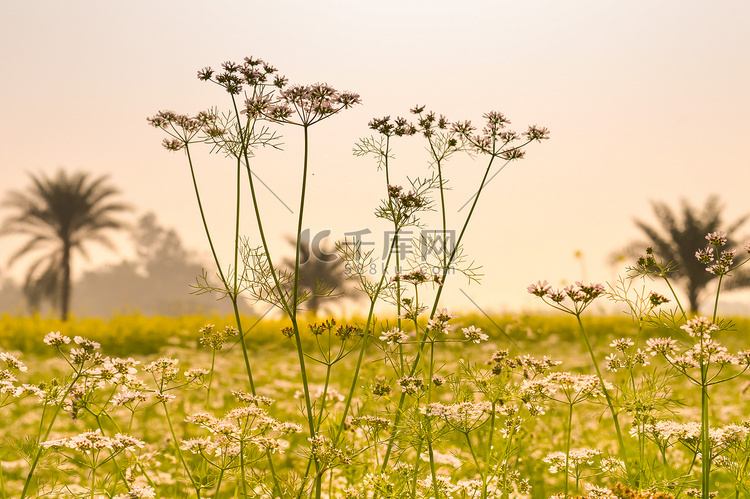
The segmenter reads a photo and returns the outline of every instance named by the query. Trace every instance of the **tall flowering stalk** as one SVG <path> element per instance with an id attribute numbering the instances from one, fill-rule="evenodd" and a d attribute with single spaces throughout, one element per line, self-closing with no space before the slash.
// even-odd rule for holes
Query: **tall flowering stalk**
<path id="1" fill-rule="evenodd" d="M 395 304 L 398 313 L 397 330 L 401 329 L 404 316 L 412 320 L 416 334 L 416 354 L 408 360 L 402 345 L 398 345 L 400 374 L 403 380 L 417 380 L 419 371 L 429 376 L 424 390 L 427 403 L 431 403 L 436 370 L 435 351 L 449 317 L 437 308 L 447 275 L 464 261 L 460 245 L 496 159 L 507 161 L 522 159 L 524 146 L 548 138 L 548 130 L 533 125 L 522 135 L 507 129 L 508 120 L 499 112 L 486 113 L 487 124 L 478 134 L 469 122 L 453 123 L 418 106 L 412 109 L 415 125 L 402 118 L 373 120 L 369 126 L 381 135 L 380 140 L 362 144 L 361 153 L 375 153 L 385 172 L 387 195 L 376 215 L 393 223 L 394 233 L 386 267 L 395 255 L 396 277 L 388 282 L 384 273 L 376 283 L 370 282 L 364 272 L 369 255 L 362 256 L 359 249 L 340 245 L 344 257 L 371 301 L 365 326 L 342 332 L 340 356 L 359 349 L 340 423 L 333 423 L 329 440 L 323 427 L 329 410 L 326 401 L 332 368 L 341 358 L 330 351 L 332 326 L 310 327 L 318 342 L 319 331 L 328 331 L 328 351 L 320 348 L 319 355 L 304 350 L 298 314 L 302 303 L 312 296 L 330 293 L 325 287 L 309 292 L 300 287 L 300 259 L 311 150 L 311 127 L 361 102 L 357 94 L 338 91 L 326 84 L 290 85 L 270 64 L 248 57 L 242 63 L 225 62 L 219 72 L 206 67 L 198 72 L 198 79 L 216 84 L 230 94 L 231 108 L 225 115 L 213 110 L 192 117 L 163 110 L 148 121 L 171 136 L 163 142 L 167 149 L 186 153 L 204 228 L 218 270 L 219 286 L 212 285 L 204 273 L 198 284 L 199 291 L 219 293 L 232 301 L 251 393 L 257 395 L 239 313 L 239 296 L 244 293 L 281 309 L 292 324 L 282 332 L 295 343 L 302 388 L 303 408 L 311 447 L 307 467 L 295 495 L 302 495 L 307 490 L 309 474 L 313 473 L 313 495 L 321 498 L 323 474 L 342 462 L 339 446 L 350 414 L 366 349 L 375 326 L 375 304 L 383 297 Z M 296 126 L 302 129 L 303 151 L 300 179 L 301 187 L 295 237 L 295 263 L 292 271 L 277 270 L 267 241 L 252 160 L 255 148 L 278 147 L 278 135 L 266 125 Z M 428 196 L 434 188 L 439 196 L 442 241 L 448 241 L 448 213 L 445 164 L 455 153 L 467 150 L 489 157 L 484 173 L 455 243 L 436 255 L 438 272 L 415 283 L 414 297 L 405 297 L 403 283 L 417 278 L 417 270 L 403 267 L 400 240 L 404 227 L 419 224 L 418 213 L 432 208 Z M 224 268 L 215 249 L 213 235 L 206 221 L 200 187 L 196 179 L 192 144 L 205 143 L 229 156 L 236 164 L 235 232 L 232 263 Z M 418 134 L 426 139 L 434 174 L 429 178 L 412 182 L 412 190 L 408 192 L 394 182 L 390 165 L 392 137 Z M 240 220 L 243 214 L 240 183 L 247 181 L 260 244 L 256 247 L 239 235 Z M 430 486 L 436 497 L 443 486 L 434 462 L 432 423 L 423 419 L 431 471 Z M 323 365 L 326 371 L 321 405 L 315 406 L 308 364 L 312 360 Z M 398 433 L 408 390 L 402 393 L 381 467 L 385 470 Z M 415 285 L 430 281 L 438 287 L 431 309 L 420 304 Z M 457 269 L 475 280 L 475 268 L 468 266 Z M 213 367 L 208 379 L 207 401 L 211 397 Z M 470 330 L 473 339 L 485 336 L 478 330 Z M 343 347 L 347 337 L 355 339 L 354 346 Z M 420 314 L 429 310 L 426 326 Z M 273 494 L 283 494 L 277 481 Z M 268 467 L 273 470 L 273 462 L 268 455 Z M 218 349 L 207 337 L 208 346 Z"/>
<path id="2" fill-rule="evenodd" d="M 204 68 L 197 74 L 200 80 L 212 82 L 224 88 L 231 97 L 232 109 L 222 120 L 216 113 L 202 113 L 195 118 L 175 117 L 174 113 L 162 112 L 149 120 L 152 125 L 165 130 L 173 137 L 164 142 L 166 149 L 175 150 L 185 149 L 191 171 L 205 229 L 219 273 L 223 288 L 218 290 L 228 296 L 233 303 L 238 330 L 242 331 L 237 299 L 243 289 L 247 289 L 254 298 L 266 301 L 281 309 L 292 322 L 291 336 L 295 339 L 303 387 L 310 438 L 315 440 L 317 432 L 298 320 L 299 305 L 309 297 L 301 293 L 299 282 L 300 256 L 309 164 L 310 127 L 359 103 L 359 96 L 351 92 L 340 92 L 326 84 L 302 85 L 287 85 L 287 79 L 277 74 L 276 69 L 259 59 L 245 58 L 243 63 L 226 62 L 222 66 L 223 71 L 216 73 L 210 68 Z M 260 207 L 257 199 L 255 177 L 250 160 L 255 148 L 263 146 L 276 146 L 277 136 L 261 124 L 265 122 L 302 127 L 304 147 L 301 176 L 301 190 L 296 228 L 294 272 L 290 275 L 279 271 L 275 268 L 265 233 Z M 223 272 L 206 223 L 189 147 L 192 141 L 207 142 L 235 159 L 237 168 L 234 252 L 234 260 L 231 279 Z M 245 168 L 252 201 L 252 208 L 262 246 L 256 249 L 241 243 L 239 232 L 241 208 L 240 195 L 240 171 Z M 312 458 L 316 468 L 315 495 L 320 498 L 322 477 L 318 460 L 313 453 Z M 243 336 L 241 340 L 251 391 L 255 396 L 255 388 Z M 240 255 L 247 271 L 239 274 Z M 216 291 L 204 278 L 203 289 Z"/>
<path id="3" fill-rule="evenodd" d="M 210 285 L 203 275 L 203 283 L 199 283 L 199 290 L 216 292 L 228 297 L 232 303 L 237 328 L 242 334 L 240 341 L 249 383 L 254 394 L 255 387 L 240 316 L 239 299 L 241 291 L 239 265 L 241 242 L 239 231 L 241 215 L 241 200 L 240 196 L 241 176 L 243 169 L 247 172 L 253 198 L 255 194 L 250 161 L 255 149 L 262 147 L 278 147 L 278 136 L 256 119 L 241 116 L 236 98 L 242 94 L 255 96 L 271 94 L 286 85 L 286 79 L 276 74 L 276 69 L 259 59 L 246 58 L 243 63 L 225 62 L 222 66 L 223 71 L 217 73 L 208 67 L 199 71 L 197 76 L 200 80 L 214 83 L 224 89 L 231 97 L 232 111 L 223 115 L 214 110 L 200 112 L 194 117 L 169 111 L 161 111 L 147 120 L 151 125 L 164 131 L 170 138 L 164 138 L 163 145 L 169 151 L 184 151 L 187 159 L 195 194 L 203 225 L 221 284 L 221 289 Z M 235 226 L 232 264 L 225 270 L 217 252 L 206 218 L 204 205 L 196 175 L 192 147 L 195 143 L 204 143 L 234 159 L 236 166 Z M 264 239 L 263 226 L 259 224 L 260 235 Z"/>
<path id="4" fill-rule="evenodd" d="M 604 295 L 606 291 L 603 285 L 597 283 L 585 284 L 578 282 L 563 289 L 553 290 L 547 281 L 540 281 L 527 287 L 528 292 L 540 298 L 548 305 L 557 310 L 575 316 L 584 343 L 587 349 L 612 417 L 619 444 L 619 453 L 630 477 L 627 454 L 618 416 L 619 412 L 604 380 L 591 344 L 580 316 L 591 304 L 595 299 Z"/>
<path id="5" fill-rule="evenodd" d="M 420 135 L 426 140 L 430 166 L 435 170 L 434 179 L 439 198 L 438 210 L 441 222 L 439 229 L 443 243 L 442 251 L 433 256 L 438 273 L 429 277 L 438 287 L 427 319 L 432 322 L 435 318 L 448 274 L 458 271 L 471 279 L 477 279 L 476 269 L 469 265 L 464 265 L 464 256 L 461 243 L 496 160 L 505 161 L 500 171 L 511 161 L 523 159 L 525 153 L 524 148 L 532 142 L 540 142 L 549 138 L 549 131 L 544 127 L 530 126 L 522 135 L 507 128 L 509 121 L 502 113 L 493 111 L 485 114 L 486 124 L 480 132 L 468 121 L 452 123 L 444 116 L 425 111 L 425 106 L 416 106 L 410 110 L 416 122 L 410 125 L 405 118 L 399 118 L 392 124 L 388 118 L 373 121 L 372 126 L 388 139 L 388 133 L 400 135 Z M 466 216 L 461 224 L 461 228 L 452 246 L 448 247 L 448 210 L 445 168 L 448 160 L 462 150 L 487 157 L 486 166 Z M 422 344 L 408 370 L 410 376 L 414 375 L 421 364 L 423 348 L 430 340 L 426 332 L 421 340 Z M 396 435 L 394 431 L 389 441 L 381 467 L 384 471 L 388 464 Z M 403 393 L 397 406 L 394 427 L 398 426 L 406 398 Z M 389 143 L 386 139 L 386 149 L 380 148 L 380 165 L 386 165 L 390 155 Z M 396 305 L 400 309 L 404 304 L 400 285 L 397 281 Z M 360 151 L 371 152 L 373 142 L 364 142 L 360 146 Z M 412 308 L 419 311 L 422 304 L 409 298 Z M 420 252 L 423 257 L 431 256 L 429 249 L 421 248 Z M 400 191 L 388 192 L 393 197 L 401 196 Z M 403 269 L 404 275 L 417 269 Z"/>
<path id="6" fill-rule="evenodd" d="M 309 134 L 310 127 L 342 111 L 360 103 L 360 95 L 350 92 L 339 92 L 325 83 L 305 86 L 299 85 L 290 86 L 281 91 L 278 98 L 273 99 L 266 95 L 260 95 L 247 99 L 245 103 L 245 111 L 248 116 L 261 117 L 275 123 L 298 126 L 303 129 L 304 147 L 301 178 L 301 189 L 298 219 L 295 242 L 295 262 L 292 280 L 292 296 L 284 300 L 286 312 L 292 323 L 293 332 L 298 354 L 299 365 L 302 378 L 310 436 L 313 440 L 318 437 L 311 403 L 311 399 L 299 326 L 297 318 L 300 302 L 299 277 L 301 238 L 305 205 L 310 141 Z M 322 477 L 319 460 L 313 452 L 313 457 L 317 471 L 315 481 L 315 494 L 318 499 L 321 495 Z M 282 298 L 284 292 L 278 279 L 274 276 L 277 294 Z M 253 206 L 258 218 L 259 228 L 261 224 L 259 215 L 260 211 L 255 196 L 253 196 Z M 268 262 L 272 260 L 264 238 L 263 248 Z"/>
<path id="7" fill-rule="evenodd" d="M 562 467 L 565 472 L 565 478 L 564 497 L 568 497 L 569 485 L 568 475 L 573 475 L 575 479 L 575 490 L 578 494 L 581 475 L 580 465 L 582 461 L 586 461 L 594 455 L 599 455 L 599 450 L 586 453 L 586 459 L 578 460 L 581 450 L 571 453 L 571 442 L 574 406 L 589 399 L 595 399 L 604 395 L 603 389 L 613 389 L 612 385 L 606 386 L 602 384 L 597 376 L 574 374 L 567 372 L 553 372 L 541 380 L 526 385 L 525 390 L 538 393 L 551 400 L 568 406 L 567 429 L 563 467 L 559 462 L 559 452 L 545 458 L 545 462 L 553 464 L 553 472 Z"/>
<path id="8" fill-rule="evenodd" d="M 718 277 L 711 320 L 705 317 L 697 317 L 678 327 L 685 332 L 690 340 L 686 349 L 681 355 L 677 354 L 677 342 L 670 338 L 649 340 L 648 345 L 652 354 L 662 354 L 666 360 L 692 383 L 701 387 L 701 474 L 702 478 L 701 487 L 702 499 L 710 499 L 710 476 L 712 460 L 710 430 L 710 406 L 709 387 L 735 378 L 748 369 L 748 351 L 741 352 L 736 356 L 731 355 L 712 337 L 722 329 L 718 320 L 718 307 L 723 279 L 733 271 L 750 261 L 748 257 L 736 264 L 737 249 L 725 250 L 720 249 L 727 244 L 727 234 L 722 231 L 706 234 L 708 247 L 696 250 L 695 257 L 706 266 L 706 271 Z M 669 273 L 675 269 L 672 263 L 664 264 L 655 260 L 652 249 L 648 248 L 645 255 L 639 259 L 636 266 L 630 269 L 632 276 L 655 276 L 663 279 L 669 284 Z M 742 372 L 720 378 L 719 375 L 726 365 L 741 365 Z M 674 328 L 679 324 L 672 313 L 671 324 Z M 750 255 L 750 242 L 743 248 Z M 683 318 L 687 315 L 677 301 Z M 699 369 L 699 374 L 692 374 L 691 369 Z"/>

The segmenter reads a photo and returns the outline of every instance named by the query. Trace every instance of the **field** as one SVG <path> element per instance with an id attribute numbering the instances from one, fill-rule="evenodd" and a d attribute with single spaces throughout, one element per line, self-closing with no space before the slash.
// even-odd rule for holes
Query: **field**
<path id="1" fill-rule="evenodd" d="M 53 320 L 4 318 L 0 325 L 0 346 L 23 361 L 29 371 L 15 373 L 19 384 L 30 383 L 50 393 L 55 382 L 62 388 L 74 384 L 53 424 L 54 402 L 41 403 L 31 391 L 16 400 L 4 395 L 2 413 L 3 497 L 19 497 L 37 452 L 42 449 L 28 490 L 40 497 L 112 497 L 129 489 L 135 498 L 140 484 L 155 488 L 157 497 L 196 497 L 196 487 L 202 497 L 275 497 L 281 489 L 288 498 L 306 473 L 313 444 L 305 437 L 306 411 L 295 345 L 281 333 L 287 322 L 260 320 L 247 334 L 248 355 L 258 395 L 275 400 L 268 407 L 261 401 L 238 400 L 231 391 L 251 392 L 241 350 L 231 338 L 219 349 L 201 347 L 202 326 L 213 323 L 215 332 L 233 324 L 234 318 L 183 317 L 179 319 L 136 317 L 62 322 Z M 335 447 L 323 443 L 317 450 L 327 469 L 322 471 L 322 497 L 365 497 L 366 491 L 379 491 L 380 497 L 408 496 L 413 481 L 418 498 L 431 496 L 430 468 L 450 482 L 450 489 L 441 482 L 440 497 L 482 497 L 469 486 L 470 480 L 486 481 L 491 473 L 506 480 L 512 493 L 542 498 L 565 490 L 563 472 L 549 472 L 555 465 L 544 460 L 554 452 L 565 452 L 569 427 L 571 463 L 574 449 L 590 449 L 572 472 L 569 493 L 589 494 L 588 487 L 627 482 L 627 477 L 607 467 L 619 454 L 612 419 L 602 395 L 568 405 L 549 398 L 526 403 L 516 390 L 494 385 L 494 378 L 521 385 L 523 366 L 512 373 L 491 374 L 493 353 L 507 349 L 509 358 L 526 355 L 563 362 L 548 372 L 593 373 L 575 317 L 551 316 L 452 318 L 448 340 L 473 324 L 489 336 L 486 342 L 435 343 L 432 378 L 444 380 L 432 386 L 430 403 L 441 402 L 443 408 L 462 403 L 493 402 L 491 409 L 472 407 L 460 417 L 434 415 L 428 430 L 418 415 L 430 416 L 424 388 L 412 393 L 399 413 L 397 409 L 402 392 L 395 380 L 402 377 L 386 354 L 394 355 L 377 336 L 371 336 L 350 412 L 357 417 L 343 424 L 341 442 Z M 643 384 L 638 395 L 629 389 L 630 369 L 606 372 L 604 378 L 614 385 L 630 464 L 640 475 L 633 481 L 645 490 L 654 487 L 679 493 L 693 486 L 699 470 L 689 438 L 676 439 L 666 448 L 638 435 L 632 420 L 636 414 L 683 423 L 700 421 L 701 388 L 687 383 L 655 356 L 650 364 L 633 371 Z M 335 353 L 343 343 L 335 336 L 316 335 L 305 325 L 304 350 L 311 353 L 306 373 L 321 434 L 331 439 L 337 432 L 357 355 L 348 355 L 328 369 L 324 363 L 312 361 Z M 117 396 L 136 390 L 134 381 L 108 379 L 91 368 L 73 384 L 74 372 L 83 372 L 69 356 L 70 345 L 61 345 L 62 356 L 41 340 L 52 331 L 101 343 L 101 355 L 138 361 L 128 365 L 133 378 L 142 380 L 145 401 L 117 404 Z M 750 411 L 745 375 L 719 386 L 711 392 L 711 427 L 740 424 Z M 637 328 L 627 317 L 585 317 L 584 326 L 603 369 L 613 341 L 624 337 L 636 341 Z M 218 418 L 242 406 L 255 408 L 244 420 L 246 435 L 237 442 L 256 446 L 240 465 L 229 441 L 221 442 L 222 429 L 186 420 L 206 410 Z M 733 352 L 743 347 L 750 328 L 749 320 L 738 318 L 716 337 Z M 722 497 L 748 493 L 743 486 L 736 487 L 729 470 L 716 466 L 711 485 Z M 36 443 L 73 436 L 100 429 L 90 450 L 67 441 L 41 449 Z M 126 449 L 96 441 L 120 433 L 140 439 Z M 630 351 L 644 347 L 647 338 L 664 335 L 657 328 L 645 328 Z M 397 433 L 390 465 L 379 476 L 389 437 Z M 143 368 L 164 357 L 179 360 L 175 376 L 168 374 L 173 366 Z M 212 376 L 201 375 L 186 383 L 183 372 L 193 368 L 212 368 Z M 272 417 L 275 421 L 295 423 L 284 428 L 259 419 Z M 174 400 L 157 401 L 156 391 L 175 396 Z M 493 435 L 495 446 L 508 446 L 501 450 L 484 447 Z M 536 404 L 540 409 L 536 415 L 526 409 Z M 256 319 L 245 316 L 243 323 L 253 325 Z M 206 458 L 190 452 L 201 447 Z M 183 444 L 179 453 L 172 434 Z"/>
<path id="2" fill-rule="evenodd" d="M 456 316 L 443 293 L 457 278 L 480 281 L 480 263 L 474 263 L 464 238 L 483 192 L 495 175 L 549 137 L 548 128 L 530 124 L 523 132 L 508 129 L 509 119 L 496 109 L 482 114 L 484 125 L 453 121 L 418 104 L 406 116 L 374 118 L 367 124 L 373 135 L 357 140 L 352 153 L 371 159 L 383 175 L 382 198 L 374 208 L 375 227 L 385 228 L 382 248 L 368 248 L 355 236 L 337 242 L 334 257 L 320 247 L 305 214 L 313 126 L 361 103 L 360 95 L 323 84 L 293 85 L 269 63 L 250 57 L 198 70 L 198 79 L 221 88 L 230 111 L 213 108 L 189 116 L 164 109 L 146 120 L 165 136 L 161 145 L 185 157 L 212 262 L 191 288 L 232 304 L 234 315 L 227 318 L 186 317 L 175 319 L 136 317 L 65 322 L 5 318 L 0 325 L 1 362 L 0 391 L 3 430 L 1 498 L 59 497 L 104 498 L 422 499 L 559 498 L 621 499 L 747 497 L 750 492 L 750 428 L 746 370 L 750 369 L 749 321 L 719 316 L 723 279 L 750 261 L 750 242 L 742 246 L 720 229 L 718 214 L 668 231 L 667 240 L 646 230 L 653 242 L 614 286 L 579 282 L 555 290 L 545 280 L 529 286 L 527 291 L 558 315 L 511 317 Z M 261 149 L 281 149 L 278 127 L 300 128 L 299 202 L 295 212 L 294 261 L 272 253 L 267 228 L 276 223 L 262 206 L 254 154 Z M 214 200 L 195 170 L 219 152 L 236 172 L 234 188 L 222 187 L 235 203 L 220 216 L 233 224 L 215 224 Z M 304 315 L 322 299 L 335 299 L 347 280 L 368 301 L 356 319 L 315 319 Z M 410 137 L 421 142 L 427 155 L 424 168 L 395 169 L 394 145 Z M 51 224 L 63 249 L 78 239 L 55 229 L 73 220 L 91 221 L 99 211 L 89 210 Z M 246 302 L 276 308 L 283 321 L 241 316 Z M 588 307 L 607 298 L 616 302 L 629 316 L 597 317 Z M 468 202 L 452 196 L 449 174 L 466 178 L 472 188 Z M 67 318 L 71 273 L 62 271 L 58 294 L 62 319 Z M 715 292 L 710 318 L 692 314 L 708 291 Z M 669 297 L 646 290 L 646 276 L 670 288 Z M 447 168 L 446 162 L 459 155 L 477 168 Z M 112 223 L 96 222 L 79 230 L 81 239 Z M 56 220 L 61 210 L 52 208 L 30 222 Z M 69 268 L 70 253 L 62 250 L 62 269 Z"/>

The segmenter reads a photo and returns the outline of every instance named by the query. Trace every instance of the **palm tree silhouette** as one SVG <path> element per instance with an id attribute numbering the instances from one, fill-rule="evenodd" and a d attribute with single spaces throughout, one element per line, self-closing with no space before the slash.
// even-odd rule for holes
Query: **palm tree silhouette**
<path id="1" fill-rule="evenodd" d="M 114 245 L 104 232 L 108 230 L 121 229 L 125 225 L 113 215 L 131 209 L 127 204 L 111 201 L 111 197 L 118 195 L 120 191 L 109 185 L 107 176 L 92 178 L 88 173 L 78 172 L 70 174 L 61 169 L 52 177 L 30 174 L 31 185 L 26 191 L 10 191 L 1 205 L 15 211 L 0 224 L 0 235 L 20 235 L 29 238 L 8 260 L 9 265 L 30 254 L 36 254 L 27 270 L 24 291 L 31 307 L 38 307 L 41 300 L 47 298 L 59 303 L 61 320 L 68 320 L 71 292 L 71 261 L 75 251 L 88 259 L 86 243 L 95 242 L 114 250 Z"/>
<path id="2" fill-rule="evenodd" d="M 695 208 L 685 199 L 681 199 L 680 210 L 676 212 L 663 202 L 652 202 L 652 210 L 659 225 L 650 225 L 635 218 L 635 224 L 648 237 L 648 242 L 633 242 L 622 252 L 629 256 L 641 255 L 646 246 L 651 246 L 656 256 L 665 263 L 671 262 L 677 265 L 675 273 L 671 275 L 671 279 L 683 288 L 686 293 L 691 311 L 696 312 L 706 287 L 716 276 L 706 271 L 706 265 L 699 262 L 695 255 L 696 251 L 709 245 L 704 237 L 709 233 L 723 231 L 729 235 L 726 249 L 736 248 L 741 249 L 731 237 L 748 220 L 748 215 L 743 216 L 728 225 L 724 224 L 722 216 L 723 207 L 718 196 L 714 195 L 707 199 L 702 209 Z M 743 268 L 732 274 L 732 279 L 726 280 L 723 289 L 734 289 L 750 285 Z"/>

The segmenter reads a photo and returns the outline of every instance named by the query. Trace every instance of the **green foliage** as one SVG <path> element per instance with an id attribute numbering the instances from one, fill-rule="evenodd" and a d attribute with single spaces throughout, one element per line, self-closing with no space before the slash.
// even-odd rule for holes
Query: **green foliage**
<path id="1" fill-rule="evenodd" d="M 43 358 L 56 354 L 41 341 L 48 332 L 57 331 L 69 336 L 81 336 L 98 342 L 108 354 L 121 357 L 147 355 L 153 355 L 169 347 L 178 346 L 195 346 L 197 342 L 196 331 L 207 323 L 212 323 L 221 328 L 234 324 L 234 317 L 216 317 L 194 316 L 174 317 L 120 316 L 109 319 L 93 318 L 78 319 L 74 317 L 68 321 L 58 319 L 35 317 L 15 318 L 5 314 L 0 321 L 0 350 L 11 351 L 20 351 L 27 355 L 36 355 Z M 279 341 L 280 331 L 285 323 L 266 319 L 258 323 L 258 317 L 243 317 L 249 327 L 253 326 L 246 334 L 256 348 L 263 348 Z"/>

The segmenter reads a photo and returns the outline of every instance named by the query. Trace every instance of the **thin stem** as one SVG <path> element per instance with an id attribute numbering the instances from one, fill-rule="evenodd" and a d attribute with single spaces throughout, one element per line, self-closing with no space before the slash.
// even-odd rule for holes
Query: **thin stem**
<path id="1" fill-rule="evenodd" d="M 212 350 L 212 360 L 207 389 L 206 404 L 206 408 L 210 407 L 210 398 L 213 376 L 215 366 L 215 362 L 216 350 L 214 347 Z"/>
<path id="2" fill-rule="evenodd" d="M 487 440 L 487 444 L 485 454 L 485 466 L 489 469 L 491 469 L 491 464 L 492 448 L 494 433 L 495 424 L 496 406 L 496 401 L 492 401 L 492 408 L 490 420 L 490 425 L 489 434 Z M 482 499 L 486 499 L 488 482 L 483 481 L 482 494 Z"/>
<path id="3" fill-rule="evenodd" d="M 442 175 L 442 166 L 441 161 L 437 160 L 437 164 L 439 187 L 441 206 L 442 230 L 443 244 L 445 244 L 446 239 L 447 227 L 446 212 L 444 191 L 444 187 Z M 443 259 L 442 263 L 444 268 L 447 267 L 445 258 L 446 254 L 443 251 Z"/>
<path id="4" fill-rule="evenodd" d="M 573 404 L 569 402 L 569 409 L 567 431 L 566 447 L 565 456 L 565 469 L 564 473 L 565 481 L 565 488 L 564 497 L 569 497 L 568 490 L 569 492 L 569 477 L 568 479 L 569 470 L 570 450 L 572 430 Z"/>
<path id="5" fill-rule="evenodd" d="M 445 261 L 441 283 L 436 294 L 436 295 L 430 316 L 432 318 L 438 306 L 439 302 L 445 283 L 450 266 L 455 259 L 463 237 L 466 231 L 484 187 L 490 170 L 492 166 L 495 156 L 492 156 L 488 164 L 483 177 L 473 201 L 458 237 L 447 261 Z"/>
<path id="6" fill-rule="evenodd" d="M 687 315 L 683 307 L 680 302 L 680 301 L 671 283 L 668 278 L 664 275 L 663 274 L 663 278 L 670 289 L 671 293 L 677 304 L 681 312 L 683 317 L 687 317 Z"/>
<path id="7" fill-rule="evenodd" d="M 307 178 L 309 145 L 308 126 L 303 126 L 304 136 L 304 147 L 302 181 L 300 200 L 300 206 L 297 225 L 294 276 L 292 303 L 286 308 L 292 322 L 298 356 L 298 360 L 303 386 L 310 437 L 315 439 L 316 433 L 306 368 L 303 349 L 297 319 L 299 295 L 299 276 L 301 237 L 305 200 Z M 318 460 L 313 456 L 316 472 L 315 476 L 316 498 L 320 498 L 322 481 Z M 281 289 L 279 285 L 279 293 Z"/>
<path id="8" fill-rule="evenodd" d="M 719 276 L 715 298 L 712 320 L 713 323 L 716 323 L 717 317 L 719 298 L 722 282 L 724 276 L 723 274 Z"/>
<path id="9" fill-rule="evenodd" d="M 322 424 L 326 403 L 326 399 L 330 380 L 331 368 L 332 364 L 328 363 L 326 365 L 326 374 L 322 398 L 320 411 L 317 426 L 318 431 Z M 329 342 L 330 344 L 330 337 Z"/>
<path id="10" fill-rule="evenodd" d="M 437 482 L 437 477 L 432 446 L 431 433 L 427 441 L 429 457 L 431 473 L 433 487 L 436 499 L 440 497 L 439 490 Z M 431 432 L 431 426 L 430 428 L 430 434 Z"/>
<path id="11" fill-rule="evenodd" d="M 242 437 L 240 440 L 240 467 L 241 471 L 240 476 L 241 484 L 244 496 L 247 497 L 247 486 L 245 478 L 246 476 L 245 472 L 244 453 L 244 440 Z"/>
<path id="12" fill-rule="evenodd" d="M 708 388 L 706 382 L 708 374 L 708 365 L 702 362 L 701 369 L 701 377 L 702 381 L 701 392 L 701 409 L 702 461 L 702 499 L 710 499 L 710 489 L 711 451 L 709 429 L 709 405 Z"/>
<path id="13" fill-rule="evenodd" d="M 122 482 L 125 486 L 128 491 L 132 490 L 129 483 L 128 483 L 116 458 L 114 453 L 110 457 L 116 469 L 118 477 Z M 87 408 L 87 411 L 92 414 L 96 418 L 97 426 L 103 435 L 106 435 L 105 431 L 101 422 L 101 414 L 95 414 Z M 115 427 L 117 432 L 121 433 L 120 429 L 115 421 L 108 413 L 104 413 L 107 417 L 112 423 Z"/>
<path id="14" fill-rule="evenodd" d="M 217 254 L 206 219 L 202 201 L 188 144 L 186 142 L 185 147 L 195 194 L 204 229 L 209 245 L 220 279 L 232 302 L 237 326 L 241 336 L 240 339 L 248 379 L 253 395 L 255 395 L 255 390 L 253 378 L 243 332 L 237 301 L 238 296 L 236 275 L 237 269 L 237 263 L 236 256 L 238 249 L 238 233 L 235 234 L 235 285 L 233 290 L 231 291 Z M 239 210 L 240 203 L 239 190 L 239 181 L 236 202 L 236 209 Z M 236 230 L 238 230 L 239 224 L 239 216 L 237 213 L 236 226 Z"/>
<path id="15" fill-rule="evenodd" d="M 234 246 L 234 268 L 233 276 L 234 282 L 233 291 L 230 296 L 232 302 L 235 319 L 240 336 L 239 340 L 241 345 L 245 367 L 248 375 L 248 380 L 252 394 L 256 395 L 255 387 L 246 344 L 240 316 L 238 303 L 239 291 L 238 283 L 239 253 L 240 237 L 239 239 L 241 204 L 241 161 L 238 156 L 237 163 L 236 190 L 235 223 Z M 213 376 L 213 364 L 212 368 L 211 379 Z"/>
<path id="16" fill-rule="evenodd" d="M 413 482 L 412 481 L 411 498 L 416 499 L 416 494 L 417 484 L 419 473 L 419 468 L 421 461 L 421 452 L 423 441 L 419 439 L 416 451 Z"/>
<path id="17" fill-rule="evenodd" d="M 188 160 L 192 180 L 201 218 L 208 241 L 209 246 L 221 280 L 227 290 L 228 290 L 228 284 L 225 277 L 213 242 L 211 236 L 206 219 L 195 173 L 193 162 L 191 157 L 189 145 L 186 142 L 185 149 Z"/>
<path id="18" fill-rule="evenodd" d="M 41 445 L 42 442 L 47 440 L 57 417 L 62 407 L 62 403 L 67 397 L 70 391 L 78 380 L 81 375 L 77 374 L 74 380 L 70 384 L 61 398 L 61 403 L 57 404 L 51 420 L 45 433 L 44 437 L 37 441 L 37 445 Z M 41 456 L 43 450 L 40 446 L 31 465 L 31 466 L 25 482 L 24 487 L 21 493 L 20 499 L 24 499 L 28 490 L 35 469 Z M 41 430 L 43 419 L 40 422 L 40 430 Z"/>
<path id="19" fill-rule="evenodd" d="M 483 490 L 486 482 L 485 474 L 483 468 L 480 464 L 477 456 L 470 439 L 468 432 L 463 432 L 467 442 L 469 450 L 471 454 L 478 472 L 481 477 L 483 485 Z"/>
<path id="20" fill-rule="evenodd" d="M 95 499 L 95 493 L 96 489 L 95 485 L 96 481 L 96 470 L 97 466 L 95 464 L 92 466 L 91 481 L 91 491 L 90 489 L 91 494 L 90 495 L 91 499 Z"/>
<path id="21" fill-rule="evenodd" d="M 308 152 L 309 148 L 308 127 L 304 125 L 304 150 L 303 163 L 302 182 L 300 198 L 300 204 L 297 228 L 296 239 L 295 257 L 294 278 L 292 304 L 292 311 L 295 319 L 297 315 L 299 302 L 299 274 L 300 260 L 301 238 L 305 200 L 308 165 Z"/>
<path id="22" fill-rule="evenodd" d="M 214 493 L 214 497 L 218 497 L 218 496 L 221 486 L 225 470 L 224 467 L 222 467 L 217 481 L 217 485 Z"/>
<path id="23" fill-rule="evenodd" d="M 619 445 L 619 450 L 620 456 L 625 466 L 629 479 L 632 479 L 627 457 L 627 453 L 619 424 L 618 415 L 611 398 L 607 389 L 592 348 L 581 319 L 580 312 L 575 314 L 582 337 L 589 352 L 591 360 L 596 372 L 603 392 L 612 415 Z"/>
<path id="24" fill-rule="evenodd" d="M 268 449 L 266 452 L 269 465 L 271 472 L 272 477 L 274 481 L 274 488 L 276 494 L 277 492 L 278 497 L 282 497 L 282 493 L 275 466 L 272 459 L 271 453 Z"/>
<path id="25" fill-rule="evenodd" d="M 2 499 L 7 499 L 6 493 L 5 486 L 4 474 L 2 468 L 2 461 L 0 458 L 0 492 L 2 495 Z"/>
<path id="26" fill-rule="evenodd" d="M 167 402 L 161 402 L 165 412 L 165 417 L 168 423 L 172 437 L 175 448 L 180 459 L 184 469 L 194 489 L 195 489 L 197 498 L 200 499 L 200 487 L 195 481 L 180 448 L 176 434 L 174 430 L 173 426 L 166 403 Z"/>
<path id="27" fill-rule="evenodd" d="M 353 397 L 359 381 L 358 378 L 365 352 L 369 339 L 370 332 L 374 315 L 374 309 L 377 298 L 385 281 L 386 274 L 384 272 L 381 277 L 372 299 L 371 299 L 361 345 L 356 365 L 352 374 L 352 383 L 345 404 L 341 421 L 336 432 L 336 436 L 333 441 L 335 446 L 337 444 L 345 425 L 347 415 L 352 402 Z M 391 255 L 390 250 L 386 262 L 386 266 L 388 265 Z M 395 237 L 392 243 L 391 250 L 396 241 Z"/>

